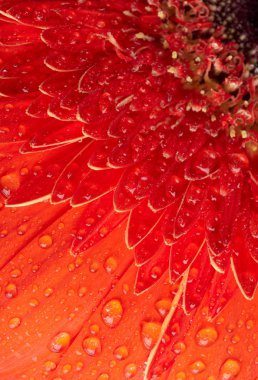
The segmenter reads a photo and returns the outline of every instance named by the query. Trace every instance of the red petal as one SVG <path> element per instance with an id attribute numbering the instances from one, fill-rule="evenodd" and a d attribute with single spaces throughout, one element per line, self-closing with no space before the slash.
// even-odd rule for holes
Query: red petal
<path id="1" fill-rule="evenodd" d="M 89 203 L 106 194 L 113 190 L 116 186 L 118 181 L 122 174 L 123 170 L 119 170 L 109 169 L 110 170 L 98 171 L 90 170 L 88 174 L 82 179 L 77 188 L 71 200 L 71 204 L 75 206 Z"/>
<path id="2" fill-rule="evenodd" d="M 162 211 L 154 212 L 148 207 L 148 201 L 144 200 L 143 202 L 132 210 L 129 217 L 127 230 L 126 237 L 128 247 L 132 248 L 139 244 L 153 229 L 160 219 L 162 215 Z"/>
<path id="3" fill-rule="evenodd" d="M 150 259 L 149 261 L 141 265 L 138 269 L 135 285 L 135 291 L 137 295 L 145 291 L 157 282 L 162 276 L 168 268 L 169 258 L 169 254 L 170 248 L 164 245 L 162 245 L 155 253 Z"/>
<path id="4" fill-rule="evenodd" d="M 86 50 L 82 50 L 78 53 L 79 52 L 61 51 L 63 52 L 53 50 L 49 53 L 44 61 L 47 67 L 54 71 L 61 72 L 70 72 L 77 71 L 88 68 L 91 62 L 92 58 L 91 54 Z"/>
<path id="5" fill-rule="evenodd" d="M 85 211 L 78 226 L 77 232 L 72 246 L 72 251 L 76 253 L 84 251 L 91 247 L 104 238 L 111 232 L 127 217 L 127 213 L 122 213 L 124 214 L 114 212 L 113 207 L 113 193 L 109 193 L 87 206 Z"/>
<path id="6" fill-rule="evenodd" d="M 11 24 L 6 24 L 2 25 L 1 24 L 0 39 L 0 44 L 7 46 L 18 46 L 31 44 L 35 44 L 39 42 L 40 42 L 40 30 L 31 28 L 26 26 Z"/>
<path id="7" fill-rule="evenodd" d="M 191 313 L 192 310 L 199 306 L 202 301 L 208 287 L 214 275 L 214 270 L 210 264 L 209 260 L 209 256 L 206 244 L 205 244 L 192 263 L 188 273 L 186 286 L 184 292 L 183 301 L 183 305 L 184 309 L 187 314 Z"/>
<path id="8" fill-rule="evenodd" d="M 231 171 L 223 165 L 221 169 L 219 188 L 215 182 L 214 188 L 212 182 L 208 193 L 209 205 L 209 209 L 206 215 L 206 223 L 207 239 L 209 247 L 215 254 L 219 254 L 228 247 L 231 239 L 233 225 L 236 219 L 239 209 L 243 184 L 243 179 L 241 175 L 233 175 Z"/>
<path id="9" fill-rule="evenodd" d="M 189 267 L 197 255 L 202 251 L 204 243 L 204 227 L 202 222 L 198 221 L 184 236 L 183 236 L 171 246 L 170 267 L 170 275 L 172 282 L 175 282 Z"/>
<path id="10" fill-rule="evenodd" d="M 203 203 L 206 197 L 207 189 L 209 185 L 208 182 L 200 181 L 196 181 L 190 183 L 185 193 L 184 197 L 180 206 L 177 213 L 175 220 L 175 227 L 174 231 L 175 239 L 186 233 L 198 217 L 201 211 Z"/>
<path id="11" fill-rule="evenodd" d="M 13 160 L 13 167 L 8 168 L 9 162 L 4 163 L 6 164 L 5 174 L 1 179 L 1 184 L 2 192 L 5 196 L 9 205 L 30 203 L 49 196 L 59 175 L 62 171 L 66 163 L 64 160 L 64 154 L 68 162 L 73 157 L 76 144 L 59 148 L 54 151 L 51 151 L 34 154 L 28 154 L 21 156 L 17 154 Z"/>
<path id="12" fill-rule="evenodd" d="M 77 144 L 77 148 L 74 152 L 72 159 L 66 166 L 58 178 L 54 187 L 51 197 L 51 201 L 54 203 L 62 202 L 72 197 L 80 181 L 90 170 L 87 166 L 87 161 L 92 151 L 92 146 L 87 139 L 82 143 Z"/>
<path id="13" fill-rule="evenodd" d="M 146 236 L 144 240 L 139 243 L 135 248 L 135 259 L 136 265 L 140 266 L 141 265 L 149 261 L 150 258 L 155 255 L 156 252 L 164 245 L 162 232 L 161 230 L 163 222 L 163 218 L 161 218 L 161 219 L 151 232 Z"/>

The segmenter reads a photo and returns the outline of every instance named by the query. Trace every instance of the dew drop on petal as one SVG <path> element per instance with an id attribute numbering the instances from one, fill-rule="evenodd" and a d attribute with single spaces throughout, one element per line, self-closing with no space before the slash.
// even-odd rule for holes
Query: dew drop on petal
<path id="1" fill-rule="evenodd" d="M 238 361 L 235 359 L 227 359 L 222 365 L 220 369 L 220 380 L 230 380 L 235 379 L 238 375 L 241 369 L 239 361 Z"/>
<path id="2" fill-rule="evenodd" d="M 254 323 L 253 320 L 247 320 L 245 325 L 246 327 L 246 329 L 250 330 L 254 327 Z"/>
<path id="3" fill-rule="evenodd" d="M 231 338 L 231 342 L 234 344 L 240 343 L 239 342 L 240 340 L 240 336 L 239 335 L 235 335 Z"/>
<path id="4" fill-rule="evenodd" d="M 134 363 L 130 363 L 126 365 L 124 371 L 124 375 L 126 379 L 130 379 L 134 377 L 136 374 L 138 369 L 136 364 Z"/>
<path id="5" fill-rule="evenodd" d="M 16 278 L 20 277 L 22 273 L 20 269 L 16 268 L 17 269 L 13 269 L 10 273 L 10 274 L 12 278 Z"/>
<path id="6" fill-rule="evenodd" d="M 8 323 L 9 328 L 13 329 L 18 327 L 21 323 L 21 319 L 17 317 L 13 317 L 15 318 L 10 319 Z"/>
<path id="7" fill-rule="evenodd" d="M 6 286 L 5 291 L 5 296 L 8 298 L 14 298 L 17 294 L 18 293 L 16 285 L 12 283 L 10 283 Z"/>
<path id="8" fill-rule="evenodd" d="M 28 229 L 28 225 L 26 224 L 20 224 L 22 225 L 18 226 L 17 230 L 17 234 L 23 236 L 21 235 L 25 235 L 25 233 L 26 233 Z"/>
<path id="9" fill-rule="evenodd" d="M 93 335 L 95 335 L 99 333 L 100 329 L 98 325 L 96 324 L 91 324 L 89 330 L 90 328 L 90 333 Z"/>
<path id="10" fill-rule="evenodd" d="M 7 196 L 10 191 L 15 191 L 19 189 L 20 185 L 20 178 L 18 174 L 14 172 L 5 175 L 0 178 L 0 183 L 3 188 L 7 190 Z"/>
<path id="11" fill-rule="evenodd" d="M 84 365 L 82 361 L 78 361 L 76 364 L 76 368 L 75 366 L 76 371 L 78 371 L 78 372 L 82 370 L 84 366 Z"/>
<path id="12" fill-rule="evenodd" d="M 111 256 L 109 257 L 105 260 L 104 267 L 107 273 L 111 274 L 114 273 L 118 266 L 117 261 L 114 257 Z"/>
<path id="13" fill-rule="evenodd" d="M 0 231 L 0 237 L 3 238 L 7 236 L 8 235 L 8 231 L 5 229 L 4 229 Z"/>
<path id="14" fill-rule="evenodd" d="M 197 332 L 197 333 L 195 338 L 198 345 L 204 347 L 210 346 L 211 345 L 216 341 L 218 337 L 218 333 L 216 329 L 213 327 L 206 327 L 201 329 Z"/>
<path id="15" fill-rule="evenodd" d="M 95 261 L 96 262 L 92 262 L 89 267 L 90 272 L 92 273 L 96 273 L 99 269 L 100 265 L 99 263 Z"/>
<path id="16" fill-rule="evenodd" d="M 39 239 L 38 242 L 40 247 L 44 249 L 46 249 L 52 246 L 53 242 L 52 237 L 48 234 L 44 234 L 46 235 L 42 235 Z"/>
<path id="17" fill-rule="evenodd" d="M 109 380 L 110 378 L 110 377 L 107 373 L 103 373 L 99 375 L 97 379 L 98 380 Z"/>
<path id="18" fill-rule="evenodd" d="M 69 346 L 71 338 L 69 333 L 65 332 L 61 332 L 55 336 L 51 341 L 49 347 L 49 349 L 53 352 L 57 353 L 62 352 Z"/>
<path id="19" fill-rule="evenodd" d="M 109 327 L 113 328 L 117 326 L 118 325 L 122 318 L 123 312 L 123 308 L 121 302 L 117 299 L 113 299 L 109 301 L 103 306 L 102 313 L 101 313 L 104 323 Z"/>
<path id="20" fill-rule="evenodd" d="M 203 361 L 199 360 L 198 360 L 194 362 L 190 365 L 190 369 L 193 374 L 198 374 L 202 372 L 206 369 L 206 366 Z"/>
<path id="21" fill-rule="evenodd" d="M 173 352 L 178 355 L 182 353 L 186 350 L 186 346 L 184 342 L 180 341 L 178 342 L 176 342 L 173 346 Z"/>
<path id="22" fill-rule="evenodd" d="M 80 297 L 84 297 L 87 293 L 87 288 L 85 287 L 80 287 L 78 291 L 78 296 Z"/>
<path id="23" fill-rule="evenodd" d="M 49 360 L 47 361 L 43 364 L 43 367 L 44 371 L 49 372 L 53 371 L 53 369 L 54 371 L 56 367 L 56 363 L 52 361 Z"/>
<path id="24" fill-rule="evenodd" d="M 35 298 L 34 298 L 29 301 L 29 305 L 32 307 L 35 307 L 39 305 L 39 301 Z"/>
<path id="25" fill-rule="evenodd" d="M 101 353 L 101 343 L 98 337 L 88 337 L 84 339 L 82 343 L 83 348 L 86 353 L 91 356 L 94 356 Z"/>
<path id="26" fill-rule="evenodd" d="M 44 296 L 47 297 L 51 296 L 53 294 L 54 290 L 52 288 L 48 287 L 49 288 L 45 288 L 44 292 Z"/>
<path id="27" fill-rule="evenodd" d="M 155 307 L 158 312 L 159 313 L 161 317 L 165 318 L 169 311 L 171 307 L 171 300 L 168 298 L 164 298 L 159 300 L 155 303 Z"/>
<path id="28" fill-rule="evenodd" d="M 142 341 L 144 345 L 147 349 L 152 349 L 156 343 L 159 337 L 161 329 L 161 325 L 160 323 L 150 322 L 144 322 L 142 326 L 141 334 L 142 338 Z"/>
<path id="29" fill-rule="evenodd" d="M 62 372 L 65 374 L 69 373 L 70 371 L 71 373 L 72 368 L 71 364 L 65 364 L 62 368 Z"/>
<path id="30" fill-rule="evenodd" d="M 113 355 L 114 353 L 114 357 L 118 360 L 125 360 L 128 356 L 129 355 L 128 348 L 124 345 L 120 345 L 122 346 L 119 346 L 115 349 Z"/>
<path id="31" fill-rule="evenodd" d="M 180 371 L 180 372 L 177 373 L 175 379 L 176 380 L 186 380 L 186 376 L 185 372 Z"/>

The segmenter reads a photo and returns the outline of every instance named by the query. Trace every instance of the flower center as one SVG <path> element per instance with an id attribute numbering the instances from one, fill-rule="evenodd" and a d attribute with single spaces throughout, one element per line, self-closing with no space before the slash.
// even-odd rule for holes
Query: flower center
<path id="1" fill-rule="evenodd" d="M 181 1 L 169 0 L 163 3 L 161 18 L 163 23 L 165 46 L 172 50 L 172 63 L 168 70 L 172 74 L 183 81 L 185 86 L 195 91 L 194 104 L 190 104 L 190 109 L 196 111 L 209 112 L 214 120 L 219 116 L 224 115 L 223 127 L 232 138 L 238 137 L 246 139 L 250 130 L 256 129 L 257 113 L 257 80 L 255 69 L 258 47 L 256 43 L 256 33 L 258 26 L 255 17 L 252 13 L 252 0 L 247 1 L 241 0 L 234 2 L 230 0 L 218 1 L 220 0 L 195 0 Z M 241 19 L 240 12 L 243 8 L 244 15 Z M 242 20 L 238 25 L 238 17 Z M 249 55 L 247 59 L 247 50 Z"/>
<path id="2" fill-rule="evenodd" d="M 258 69 L 258 10 L 256 0 L 205 0 L 205 2 L 209 7 L 211 11 L 211 19 L 215 28 L 221 26 L 223 29 L 223 39 L 227 41 L 233 41 L 237 43 L 244 54 L 248 62 L 253 65 L 254 69 L 257 73 Z"/>

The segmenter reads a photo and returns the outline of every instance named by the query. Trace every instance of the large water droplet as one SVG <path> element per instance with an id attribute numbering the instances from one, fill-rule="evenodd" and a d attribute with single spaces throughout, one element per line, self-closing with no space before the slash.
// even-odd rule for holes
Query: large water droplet
<path id="1" fill-rule="evenodd" d="M 159 314 L 164 318 L 168 313 L 171 307 L 171 300 L 168 298 L 164 298 L 159 300 L 155 303 L 155 307 Z"/>
<path id="2" fill-rule="evenodd" d="M 200 360 L 198 360 L 194 362 L 190 365 L 190 369 L 193 374 L 198 374 L 202 372 L 206 369 L 206 366 L 204 362 Z"/>
<path id="3" fill-rule="evenodd" d="M 152 349 L 156 343 L 159 337 L 161 329 L 161 325 L 160 323 L 150 322 L 144 322 L 142 326 L 142 332 L 141 330 L 142 339 L 144 346 L 148 349 Z"/>
<path id="4" fill-rule="evenodd" d="M 136 374 L 138 369 L 136 364 L 134 363 L 130 363 L 128 364 L 127 364 L 124 370 L 124 375 L 126 379 L 130 379 L 134 377 Z"/>
<path id="5" fill-rule="evenodd" d="M 105 324 L 110 327 L 112 328 L 117 326 L 121 320 L 122 318 L 123 312 L 123 308 L 121 302 L 117 299 L 112 299 L 105 304 L 102 310 L 102 318 Z"/>
<path id="6" fill-rule="evenodd" d="M 125 360 L 128 356 L 129 355 L 128 348 L 124 345 L 120 345 L 122 346 L 119 346 L 115 349 L 113 355 L 114 353 L 115 358 L 118 360 Z"/>
<path id="7" fill-rule="evenodd" d="M 10 283 L 6 286 L 5 291 L 5 296 L 8 298 L 14 298 L 17 294 L 18 293 L 16 285 L 12 283 Z"/>
<path id="8" fill-rule="evenodd" d="M 50 343 L 49 347 L 52 352 L 58 353 L 63 351 L 69 346 L 71 338 L 69 333 L 65 332 L 61 332 L 55 336 Z"/>
<path id="9" fill-rule="evenodd" d="M 52 237 L 48 234 L 44 234 L 46 235 L 42 235 L 38 240 L 39 246 L 44 249 L 46 249 L 52 246 L 53 242 Z"/>
<path id="10" fill-rule="evenodd" d="M 240 368 L 240 364 L 237 360 L 233 359 L 227 359 L 223 364 L 220 369 L 220 380 L 231 380 L 236 378 L 240 371 L 241 367 Z"/>
<path id="11" fill-rule="evenodd" d="M 18 327 L 21 323 L 21 319 L 17 317 L 13 317 L 15 318 L 10 319 L 8 324 L 9 328 L 13 329 Z"/>
<path id="12" fill-rule="evenodd" d="M 106 272 L 111 274 L 114 273 L 118 266 L 117 261 L 114 257 L 111 256 L 109 257 L 105 260 L 104 267 L 106 271 Z"/>
<path id="13" fill-rule="evenodd" d="M 201 329 L 197 332 L 197 333 L 195 338 L 198 345 L 201 346 L 206 347 L 211 345 L 216 341 L 218 337 L 218 333 L 216 329 L 213 327 L 206 327 Z"/>
<path id="14" fill-rule="evenodd" d="M 88 337 L 84 339 L 82 345 L 84 350 L 88 355 L 93 356 L 94 356 L 100 353 L 101 351 L 101 343 L 98 337 Z"/>

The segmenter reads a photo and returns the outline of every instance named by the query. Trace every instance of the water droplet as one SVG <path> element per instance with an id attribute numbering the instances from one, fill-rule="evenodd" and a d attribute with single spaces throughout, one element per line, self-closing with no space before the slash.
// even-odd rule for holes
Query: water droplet
<path id="1" fill-rule="evenodd" d="M 108 374 L 106 373 L 102 373 L 104 374 L 100 374 L 97 379 L 98 380 L 109 380 L 110 378 Z"/>
<path id="2" fill-rule="evenodd" d="M 20 269 L 16 268 L 18 269 L 13 269 L 10 273 L 10 274 L 12 278 L 16 278 L 20 277 L 22 273 Z"/>
<path id="3" fill-rule="evenodd" d="M 24 167 L 20 169 L 20 175 L 22 176 L 24 176 L 28 175 L 29 171 L 30 170 L 26 167 Z"/>
<path id="4" fill-rule="evenodd" d="M 17 317 L 13 317 L 15 318 L 10 319 L 8 324 L 9 328 L 13 329 L 18 327 L 21 323 L 21 319 Z"/>
<path id="5" fill-rule="evenodd" d="M 92 324 L 90 327 L 90 332 L 93 336 L 94 335 L 98 334 L 100 329 L 98 325 L 96 324 Z"/>
<path id="6" fill-rule="evenodd" d="M 117 326 L 121 320 L 122 318 L 123 312 L 123 308 L 120 301 L 117 299 L 112 299 L 105 304 L 102 310 L 102 318 L 104 322 L 107 326 L 112 328 Z"/>
<path id="7" fill-rule="evenodd" d="M 129 290 L 129 285 L 125 283 L 122 285 L 122 290 L 124 295 L 128 294 Z"/>
<path id="8" fill-rule="evenodd" d="M 235 327 L 235 325 L 233 324 L 229 324 L 226 328 L 227 332 L 231 333 L 232 332 L 234 331 Z"/>
<path id="9" fill-rule="evenodd" d="M 42 235 L 39 239 L 38 242 L 40 247 L 44 249 L 46 249 L 52 246 L 53 242 L 52 237 L 48 234 L 44 234 L 46 235 Z"/>
<path id="10" fill-rule="evenodd" d="M 142 335 L 142 339 L 144 346 L 148 349 L 152 349 L 156 343 L 159 337 L 161 329 L 161 325 L 160 323 L 150 322 L 144 322 L 142 326 L 141 335 Z"/>
<path id="11" fill-rule="evenodd" d="M 111 360 L 109 363 L 110 368 L 114 368 L 117 364 L 116 360 Z"/>
<path id="12" fill-rule="evenodd" d="M 150 276 L 151 278 L 156 280 L 156 279 L 160 278 L 163 272 L 162 271 L 161 267 L 157 266 L 155 266 L 151 269 L 150 274 Z"/>
<path id="13" fill-rule="evenodd" d="M 47 372 L 53 371 L 56 367 L 56 363 L 52 361 L 49 360 L 45 362 L 43 366 L 43 369 Z"/>
<path id="14" fill-rule="evenodd" d="M 67 267 L 69 272 L 73 272 L 75 269 L 75 264 L 73 263 L 69 263 Z"/>
<path id="15" fill-rule="evenodd" d="M 114 257 L 111 256 L 109 257 L 105 260 L 104 267 L 107 273 L 111 274 L 115 272 L 118 266 L 117 261 Z"/>
<path id="16" fill-rule="evenodd" d="M 213 327 L 207 327 L 199 330 L 196 335 L 196 341 L 199 346 L 206 347 L 211 345 L 216 341 L 218 337 L 218 333 L 216 329 Z"/>
<path id="17" fill-rule="evenodd" d="M 190 369 L 193 374 L 198 374 L 202 372 L 206 369 L 206 366 L 203 361 L 199 360 L 198 360 L 194 362 L 190 365 Z"/>
<path id="18" fill-rule="evenodd" d="M 247 320 L 245 326 L 247 327 L 245 328 L 249 330 L 252 329 L 254 327 L 254 323 L 253 320 Z"/>
<path id="19" fill-rule="evenodd" d="M 137 369 L 138 369 L 136 364 L 134 363 L 130 363 L 126 365 L 124 371 L 124 375 L 126 379 L 128 379 L 132 378 L 136 375 L 137 371 Z"/>
<path id="20" fill-rule="evenodd" d="M 238 343 L 240 340 L 240 336 L 239 335 L 235 335 L 231 338 L 231 342 L 234 344 Z"/>
<path id="21" fill-rule="evenodd" d="M 34 298 L 29 301 L 29 305 L 32 307 L 35 307 L 39 305 L 39 301 L 35 298 Z"/>
<path id="22" fill-rule="evenodd" d="M 48 297 L 52 295 L 54 291 L 52 288 L 46 288 L 44 291 L 44 296 Z"/>
<path id="23" fill-rule="evenodd" d="M 5 175 L 0 178 L 0 183 L 3 188 L 8 190 L 9 192 L 18 190 L 20 186 L 20 177 L 19 177 L 18 173 L 13 172 Z"/>
<path id="24" fill-rule="evenodd" d="M 14 298 L 17 294 L 18 293 L 16 285 L 12 283 L 10 283 L 6 286 L 5 291 L 5 296 L 8 298 Z"/>
<path id="25" fill-rule="evenodd" d="M 7 236 L 8 234 L 8 230 L 4 229 L 0 231 L 0 237 L 3 238 Z"/>
<path id="26" fill-rule="evenodd" d="M 72 368 L 71 364 L 65 364 L 62 368 L 62 372 L 65 374 L 69 373 L 72 369 Z"/>
<path id="27" fill-rule="evenodd" d="M 100 264 L 97 262 L 92 262 L 89 267 L 89 269 L 91 273 L 95 273 L 99 270 Z"/>
<path id="28" fill-rule="evenodd" d="M 236 378 L 240 371 L 240 365 L 238 361 L 234 359 L 227 359 L 223 364 L 221 367 L 220 372 L 220 380 L 231 380 L 235 378 Z"/>
<path id="29" fill-rule="evenodd" d="M 19 226 L 18 226 L 17 230 L 17 234 L 22 236 L 23 235 L 27 232 L 28 228 L 28 225 L 27 224 L 23 224 Z"/>
<path id="30" fill-rule="evenodd" d="M 55 336 L 50 343 L 49 348 L 51 351 L 57 353 L 62 352 L 69 346 L 71 338 L 69 333 L 65 332 L 61 332 Z"/>
<path id="31" fill-rule="evenodd" d="M 157 310 L 161 317 L 165 318 L 169 311 L 171 307 L 171 300 L 169 298 L 165 298 L 157 301 L 155 305 L 156 310 Z"/>
<path id="32" fill-rule="evenodd" d="M 128 357 L 129 353 L 127 347 L 124 345 L 120 345 L 122 346 L 119 346 L 115 349 L 113 355 L 114 353 L 115 358 L 118 360 L 124 360 Z"/>
<path id="33" fill-rule="evenodd" d="M 78 370 L 78 372 L 82 370 L 84 366 L 83 362 L 79 361 L 76 363 L 76 368 L 75 368 L 77 372 Z"/>
<path id="34" fill-rule="evenodd" d="M 101 351 L 101 344 L 100 340 L 96 337 L 88 337 L 84 339 L 82 343 L 83 348 L 88 355 L 93 356 L 94 356 L 100 353 Z"/>
<path id="35" fill-rule="evenodd" d="M 78 296 L 80 297 L 84 297 L 87 293 L 87 288 L 85 287 L 80 287 L 78 291 Z"/>
<path id="36" fill-rule="evenodd" d="M 176 342 L 173 347 L 173 352 L 178 355 L 182 353 L 186 350 L 186 344 L 185 346 L 184 342 L 178 341 L 180 342 Z"/>
<path id="37" fill-rule="evenodd" d="M 183 371 L 179 372 L 176 374 L 176 376 L 175 380 L 186 380 L 186 376 L 185 372 L 181 372 Z"/>

